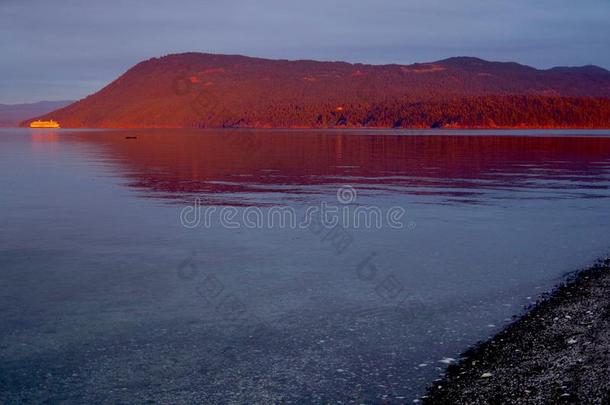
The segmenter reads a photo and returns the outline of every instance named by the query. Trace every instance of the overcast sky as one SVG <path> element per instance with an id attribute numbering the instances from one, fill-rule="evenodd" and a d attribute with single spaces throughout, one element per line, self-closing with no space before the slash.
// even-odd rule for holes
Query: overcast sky
<path id="1" fill-rule="evenodd" d="M 191 51 L 238 54 L 274 58 L 334 60 L 374 63 L 408 63 L 432 61 L 454 56 L 476 56 L 491 60 L 514 61 L 543 68 L 559 65 L 596 64 L 610 69 L 610 0 L 441 0 L 310 0 L 160 1 L 110 0 L 91 2 L 76 0 L 0 0 L 0 103 L 10 103 L 81 98 L 99 89 L 136 63 L 146 58 L 172 53 Z"/>

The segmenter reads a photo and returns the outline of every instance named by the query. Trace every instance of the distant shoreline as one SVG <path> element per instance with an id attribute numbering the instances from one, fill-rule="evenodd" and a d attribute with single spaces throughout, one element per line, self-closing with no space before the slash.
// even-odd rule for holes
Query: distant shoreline
<path id="1" fill-rule="evenodd" d="M 486 404 L 491 403 L 607 403 L 610 398 L 610 258 L 606 258 L 593 266 L 574 275 L 539 302 L 520 319 L 492 338 L 466 351 L 458 364 L 449 366 L 445 377 L 433 384 L 422 399 L 424 404 L 455 403 Z"/>
<path id="2" fill-rule="evenodd" d="M 463 127 L 441 127 L 437 128 L 429 127 L 392 127 L 354 126 L 310 127 L 303 126 L 281 127 L 250 126 L 220 127 L 190 127 L 168 126 L 124 126 L 116 127 L 112 126 L 104 127 L 70 127 L 66 126 L 58 129 L 85 130 L 98 129 L 119 130 L 158 129 L 176 129 L 195 130 L 199 129 L 212 130 L 412 130 L 416 131 L 421 130 L 432 130 L 436 131 L 441 130 L 449 132 L 455 130 L 459 131 L 468 130 L 553 130 L 610 130 L 610 127 L 581 127 L 559 126 L 503 126 L 487 127 L 483 126 Z M 0 126 L 0 128 L 31 128 L 28 126 L 22 124 L 18 126 Z M 32 128 L 33 129 L 42 129 L 40 128 Z"/>

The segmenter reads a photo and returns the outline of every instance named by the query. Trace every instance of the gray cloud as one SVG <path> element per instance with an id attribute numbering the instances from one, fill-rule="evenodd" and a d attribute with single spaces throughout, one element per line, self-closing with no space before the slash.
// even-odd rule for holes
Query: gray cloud
<path id="1" fill-rule="evenodd" d="M 80 98 L 96 90 L 142 59 L 175 52 L 196 51 L 242 54 L 274 58 L 340 60 L 375 63 L 409 63 L 435 60 L 458 55 L 472 55 L 494 60 L 511 60 L 540 67 L 592 64 L 610 67 L 610 3 L 606 0 L 585 0 L 577 3 L 572 0 L 460 0 L 382 0 L 351 1 L 339 0 L 281 1 L 277 0 L 195 1 L 160 1 L 111 0 L 95 3 L 72 0 L 36 1 L 0 0 L 0 48 L 3 54 L 0 66 L 0 102 L 23 102 L 44 99 Z"/>

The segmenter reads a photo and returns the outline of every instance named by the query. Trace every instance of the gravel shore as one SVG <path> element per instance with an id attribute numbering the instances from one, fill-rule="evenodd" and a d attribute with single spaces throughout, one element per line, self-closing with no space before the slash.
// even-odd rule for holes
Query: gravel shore
<path id="1" fill-rule="evenodd" d="M 543 299 L 521 318 L 491 339 L 465 352 L 458 363 L 449 367 L 444 378 L 435 382 L 421 401 L 426 404 L 452 403 L 456 404 L 525 403 L 537 404 L 548 403 L 582 403 L 601 404 L 610 403 L 610 259 L 605 259 L 592 267 L 576 274 Z"/>

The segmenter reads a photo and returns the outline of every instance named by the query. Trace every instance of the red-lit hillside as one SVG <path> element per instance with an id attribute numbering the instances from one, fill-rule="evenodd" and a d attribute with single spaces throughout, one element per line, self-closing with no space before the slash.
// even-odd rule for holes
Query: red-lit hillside
<path id="1" fill-rule="evenodd" d="M 610 127 L 610 72 L 595 66 L 541 70 L 514 63 L 490 62 L 475 58 L 460 57 L 424 64 L 402 65 L 372 65 L 331 62 L 272 60 L 247 57 L 196 53 L 187 53 L 155 58 L 139 63 L 100 91 L 66 107 L 37 118 L 58 120 L 63 127 L 333 127 L 338 126 L 359 127 L 366 126 L 389 127 Z"/>

